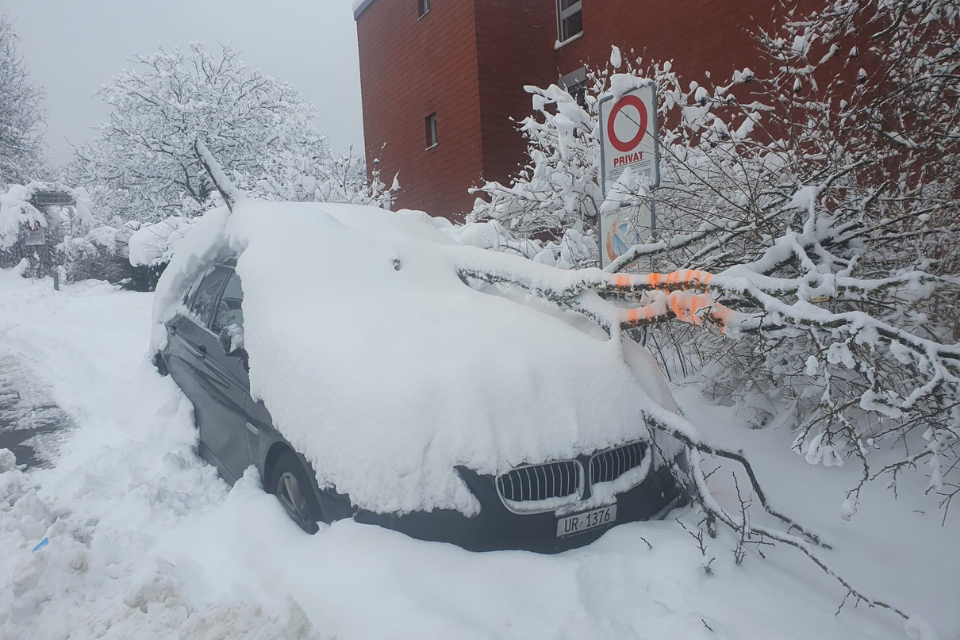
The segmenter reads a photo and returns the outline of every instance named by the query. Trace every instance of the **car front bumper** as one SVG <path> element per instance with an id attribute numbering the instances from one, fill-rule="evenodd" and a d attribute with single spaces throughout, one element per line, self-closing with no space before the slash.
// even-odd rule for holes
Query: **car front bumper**
<path id="1" fill-rule="evenodd" d="M 383 514 L 361 511 L 352 516 L 358 522 L 377 525 L 396 530 L 417 539 L 452 543 L 472 551 L 509 550 L 527 550 L 542 553 L 555 553 L 583 546 L 597 539 L 614 526 L 629 522 L 662 519 L 674 508 L 687 504 L 689 499 L 685 491 L 674 478 L 668 465 L 652 470 L 640 484 L 616 496 L 617 513 L 615 522 L 561 537 L 557 536 L 559 516 L 553 511 L 539 513 L 521 514 L 508 510 L 498 496 L 493 479 L 464 469 L 459 470 L 468 487 L 481 503 L 481 513 L 469 518 L 455 510 L 440 510 L 399 515 Z M 564 515 L 575 513 L 565 510 Z"/>

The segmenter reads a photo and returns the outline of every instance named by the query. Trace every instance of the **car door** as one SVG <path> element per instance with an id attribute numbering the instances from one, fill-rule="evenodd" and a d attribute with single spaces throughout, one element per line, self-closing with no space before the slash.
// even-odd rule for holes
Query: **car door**
<path id="1" fill-rule="evenodd" d="M 201 439 L 215 457 L 222 475 L 230 482 L 236 481 L 251 462 L 246 437 L 246 415 L 244 409 L 249 390 L 246 355 L 228 355 L 219 341 L 220 331 L 229 326 L 236 336 L 242 331 L 242 291 L 239 278 L 231 267 L 219 267 L 229 272 L 225 284 L 200 338 L 199 349 L 203 354 L 199 361 L 195 375 L 197 400 L 195 415 Z"/>
<path id="2" fill-rule="evenodd" d="M 212 271 L 193 287 L 183 301 L 188 312 L 178 314 L 167 323 L 168 343 L 165 353 L 165 359 L 168 370 L 174 380 L 191 402 L 196 406 L 197 400 L 195 379 L 198 366 L 204 354 L 200 347 L 205 328 L 200 318 L 211 314 L 230 272 L 221 269 Z"/>

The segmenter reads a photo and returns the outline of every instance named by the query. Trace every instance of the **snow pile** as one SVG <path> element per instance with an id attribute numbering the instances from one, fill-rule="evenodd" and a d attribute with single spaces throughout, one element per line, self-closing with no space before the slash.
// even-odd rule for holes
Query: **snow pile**
<path id="1" fill-rule="evenodd" d="M 315 638 L 302 612 L 294 610 L 284 621 L 275 615 L 265 615 L 263 607 L 239 602 L 211 603 L 195 597 L 199 582 L 207 579 L 199 565 L 182 557 L 173 561 L 148 554 L 155 541 L 146 531 L 131 531 L 111 518 L 91 518 L 89 513 L 75 513 L 65 501 L 48 495 L 33 477 L 4 464 L 10 452 L 0 449 L 0 542 L 5 550 L 0 566 L 0 637 L 5 638 L 108 638 L 213 637 L 257 640 L 265 638 Z M 178 518 L 176 512 L 204 508 L 192 499 L 199 497 L 184 484 L 192 478 L 203 486 L 217 488 L 212 497 L 221 500 L 223 490 L 195 458 L 183 459 L 183 452 L 167 454 L 160 464 L 148 465 L 129 488 L 140 496 L 133 504 L 162 519 Z M 106 468 L 96 468 L 80 475 L 82 491 L 66 494 L 73 500 L 85 491 L 100 495 L 104 485 Z M 114 451 L 110 458 L 124 476 L 132 471 Z M 169 483 L 168 474 L 178 479 Z"/>
<path id="2" fill-rule="evenodd" d="M 546 266 L 457 244 L 417 213 L 396 214 L 372 207 L 240 202 L 230 217 L 222 210 L 206 217 L 184 240 L 158 286 L 153 346 L 160 349 L 165 338 L 162 322 L 172 317 L 188 284 L 217 257 L 230 250 L 240 252 L 237 271 L 243 281 L 245 330 L 253 396 L 263 399 L 281 433 L 314 464 L 321 486 L 334 486 L 361 507 L 382 513 L 449 508 L 473 515 L 480 507 L 454 470 L 459 464 L 484 474 L 497 474 L 523 463 L 560 459 L 648 436 L 641 414 L 654 397 L 670 408 L 674 405 L 651 358 L 625 360 L 621 346 L 583 318 L 553 315 L 501 295 L 493 295 L 466 287 L 456 272 L 459 261 L 489 262 L 542 276 Z"/>
<path id="3" fill-rule="evenodd" d="M 196 435 L 190 405 L 170 380 L 161 378 L 143 358 L 151 296 L 117 291 L 105 283 L 86 282 L 53 290 L 49 282 L 28 282 L 9 270 L 0 272 L 0 349 L 50 381 L 56 402 L 76 417 L 77 429 L 59 433 L 61 440 L 54 466 L 26 471 L 15 466 L 10 451 L 0 449 L 0 638 L 156 638 L 317 639 L 298 606 L 281 601 L 275 607 L 248 600 L 218 581 L 223 574 L 211 575 L 189 555 L 193 540 L 163 554 L 163 546 L 183 521 L 224 503 L 228 488 L 195 453 Z"/>

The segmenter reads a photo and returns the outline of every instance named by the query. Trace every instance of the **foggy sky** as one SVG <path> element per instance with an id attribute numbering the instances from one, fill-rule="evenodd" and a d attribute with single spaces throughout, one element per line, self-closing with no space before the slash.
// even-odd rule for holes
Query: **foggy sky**
<path id="1" fill-rule="evenodd" d="M 318 129 L 328 134 L 335 150 L 345 153 L 352 144 L 355 152 L 362 155 L 362 123 L 356 31 L 349 0 L 0 0 L 0 9 L 16 22 L 20 51 L 33 76 L 44 87 L 47 118 L 46 141 L 50 158 L 57 164 L 70 160 L 70 143 L 79 144 L 94 138 L 93 127 L 106 118 L 108 110 L 94 92 L 120 70 L 134 66 L 126 59 L 133 53 L 147 54 L 156 50 L 157 44 L 172 46 L 200 40 L 216 51 L 218 43 L 230 43 L 249 67 L 287 81 L 318 107 Z"/>

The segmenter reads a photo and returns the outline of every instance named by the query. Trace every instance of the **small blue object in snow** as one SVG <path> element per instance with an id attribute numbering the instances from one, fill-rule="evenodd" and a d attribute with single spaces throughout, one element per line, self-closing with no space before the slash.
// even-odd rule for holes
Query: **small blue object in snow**
<path id="1" fill-rule="evenodd" d="M 49 544 L 49 540 L 47 536 L 44 539 L 33 548 L 33 552 L 35 552 L 41 549 Z"/>

